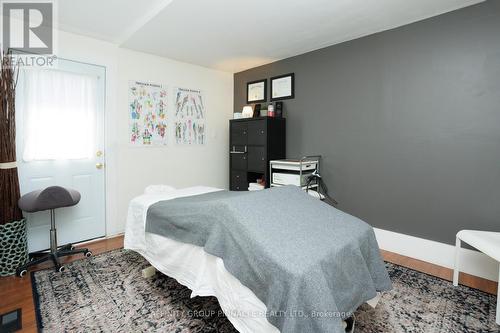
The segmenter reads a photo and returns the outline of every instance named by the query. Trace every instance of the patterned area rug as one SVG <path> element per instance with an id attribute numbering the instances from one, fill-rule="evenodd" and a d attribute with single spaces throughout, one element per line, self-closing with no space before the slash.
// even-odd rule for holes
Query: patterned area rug
<path id="1" fill-rule="evenodd" d="M 71 263 L 63 273 L 56 273 L 52 270 L 45 270 L 33 273 L 33 289 L 39 327 L 46 332 L 166 332 L 187 333 L 210 332 L 230 333 L 237 332 L 223 314 L 215 297 L 200 297 L 190 298 L 191 291 L 174 280 L 161 274 L 149 279 L 142 278 L 141 270 L 149 265 L 139 254 L 124 250 L 117 250 Z M 375 310 L 364 304 L 356 313 L 356 333 L 398 332 L 464 332 L 473 333 L 500 332 L 500 327 L 495 324 L 496 297 L 467 287 L 453 288 L 449 282 L 405 268 L 388 263 L 387 267 L 394 286 L 392 291 L 384 294 Z"/>

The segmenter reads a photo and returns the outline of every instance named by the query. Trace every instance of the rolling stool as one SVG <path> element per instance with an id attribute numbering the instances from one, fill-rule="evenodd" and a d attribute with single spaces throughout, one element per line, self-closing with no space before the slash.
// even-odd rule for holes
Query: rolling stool
<path id="1" fill-rule="evenodd" d="M 59 261 L 59 257 L 62 257 L 82 253 L 87 257 L 91 256 L 92 252 L 85 248 L 75 249 L 73 245 L 69 244 L 58 247 L 57 242 L 57 236 L 55 222 L 55 209 L 65 207 L 75 206 L 80 200 L 81 196 L 78 191 L 57 186 L 53 186 L 42 190 L 39 190 L 28 193 L 21 197 L 18 203 L 19 208 L 26 212 L 32 213 L 41 211 L 50 210 L 51 225 L 50 234 L 50 249 L 42 251 L 34 252 L 29 254 L 30 261 L 24 265 L 17 268 L 16 275 L 21 277 L 25 275 L 29 267 L 36 265 L 49 260 L 53 261 L 56 271 L 62 272 L 65 268 Z"/>

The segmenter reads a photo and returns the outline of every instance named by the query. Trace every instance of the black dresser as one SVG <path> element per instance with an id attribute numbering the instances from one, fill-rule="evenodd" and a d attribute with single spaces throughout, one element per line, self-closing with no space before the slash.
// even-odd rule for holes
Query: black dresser
<path id="1" fill-rule="evenodd" d="M 283 118 L 263 117 L 258 118 L 236 119 L 230 121 L 230 190 L 235 191 L 247 191 L 250 182 L 256 182 L 258 179 L 265 178 L 267 188 L 271 182 L 269 178 L 269 160 L 284 159 L 286 151 L 286 120 Z"/>

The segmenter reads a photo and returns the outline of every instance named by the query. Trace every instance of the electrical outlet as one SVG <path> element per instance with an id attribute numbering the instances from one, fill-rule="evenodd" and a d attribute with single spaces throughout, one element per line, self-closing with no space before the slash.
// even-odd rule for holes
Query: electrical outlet
<path id="1" fill-rule="evenodd" d="M 17 331 L 21 329 L 22 329 L 22 314 L 21 309 L 17 309 L 15 310 L 4 314 L 0 314 L 0 333 L 8 333 Z"/>

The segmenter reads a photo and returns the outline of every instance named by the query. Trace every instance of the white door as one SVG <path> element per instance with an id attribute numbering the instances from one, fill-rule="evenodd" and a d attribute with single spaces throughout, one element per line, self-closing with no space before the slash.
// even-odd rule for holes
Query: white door
<path id="1" fill-rule="evenodd" d="M 105 236 L 105 192 L 104 145 L 105 67 L 59 59 L 57 68 L 47 69 L 26 69 L 21 71 L 16 92 L 17 155 L 21 194 L 55 185 L 71 188 L 80 192 L 81 200 L 77 206 L 55 209 L 58 244 L 74 243 Z M 50 223 L 49 211 L 26 214 L 27 219 L 29 251 L 35 251 L 48 248 Z"/>

